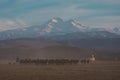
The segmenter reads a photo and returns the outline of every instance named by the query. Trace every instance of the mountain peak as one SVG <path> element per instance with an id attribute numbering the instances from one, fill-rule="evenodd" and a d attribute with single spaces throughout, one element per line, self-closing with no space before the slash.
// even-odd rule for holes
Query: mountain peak
<path id="1" fill-rule="evenodd" d="M 55 23 L 59 22 L 63 22 L 64 21 L 60 18 L 54 18 L 49 21 Z"/>
<path id="2" fill-rule="evenodd" d="M 50 20 L 55 23 L 59 22 L 55 19 Z"/>

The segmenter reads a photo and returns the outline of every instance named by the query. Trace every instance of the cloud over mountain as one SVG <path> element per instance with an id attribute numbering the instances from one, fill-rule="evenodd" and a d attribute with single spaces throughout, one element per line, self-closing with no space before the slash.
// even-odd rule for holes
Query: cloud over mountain
<path id="1" fill-rule="evenodd" d="M 4 19 L 0 19 L 0 31 L 10 30 L 15 29 L 27 27 L 27 26 L 22 20 L 18 19 L 14 20 Z"/>

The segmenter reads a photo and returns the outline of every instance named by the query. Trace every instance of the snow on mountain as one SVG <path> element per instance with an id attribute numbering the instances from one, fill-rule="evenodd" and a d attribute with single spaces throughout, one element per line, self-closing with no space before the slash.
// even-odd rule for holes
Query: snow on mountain
<path id="1" fill-rule="evenodd" d="M 78 30 L 83 32 L 87 30 L 88 30 L 89 27 L 85 26 L 84 26 L 77 21 L 76 20 L 72 20 L 71 23 L 74 27 L 78 28 Z"/>
<path id="2" fill-rule="evenodd" d="M 82 36 L 81 34 L 84 32 L 84 33 L 88 33 L 90 34 L 86 36 L 88 37 L 89 36 L 98 36 L 109 37 L 107 36 L 106 35 L 106 34 L 108 32 L 110 31 L 108 31 L 104 28 L 93 28 L 85 26 L 81 24 L 77 21 L 75 20 L 71 20 L 65 21 L 60 18 L 54 18 L 41 25 L 36 26 L 26 27 L 24 28 L 11 30 L 0 32 L 0 40 L 12 39 L 21 38 L 30 38 L 41 37 L 52 36 L 65 35 L 71 33 L 78 33 Z M 119 28 L 115 28 L 114 30 L 113 28 L 113 33 L 114 31 L 115 35 L 117 35 L 116 33 L 120 32 L 120 28 L 118 29 Z M 100 32 L 102 32 L 103 31 L 106 33 L 101 33 Z M 98 31 L 99 33 L 99 36 L 98 34 L 97 34 Z M 83 35 L 82 39 L 84 37 Z"/>
<path id="3" fill-rule="evenodd" d="M 58 21 L 56 19 L 52 19 L 52 22 L 57 23 Z"/>

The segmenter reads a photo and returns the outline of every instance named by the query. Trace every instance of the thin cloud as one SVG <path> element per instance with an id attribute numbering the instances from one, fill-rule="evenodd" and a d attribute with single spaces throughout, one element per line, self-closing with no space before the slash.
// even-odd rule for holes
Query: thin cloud
<path id="1" fill-rule="evenodd" d="M 0 19 L 0 31 L 3 31 L 8 30 L 21 28 L 28 27 L 27 24 L 25 24 L 22 20 L 18 19 L 14 20 L 2 19 Z"/>

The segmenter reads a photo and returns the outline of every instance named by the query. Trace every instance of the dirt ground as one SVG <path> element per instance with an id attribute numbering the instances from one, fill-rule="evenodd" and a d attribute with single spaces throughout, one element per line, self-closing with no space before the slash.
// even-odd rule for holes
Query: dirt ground
<path id="1" fill-rule="evenodd" d="M 11 64 L 0 64 L 0 80 L 120 80 L 120 61 L 98 61 L 88 64 L 84 64 L 68 65 L 37 65 L 39 66 L 35 65 L 27 65 Z"/>

